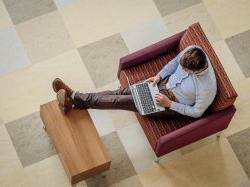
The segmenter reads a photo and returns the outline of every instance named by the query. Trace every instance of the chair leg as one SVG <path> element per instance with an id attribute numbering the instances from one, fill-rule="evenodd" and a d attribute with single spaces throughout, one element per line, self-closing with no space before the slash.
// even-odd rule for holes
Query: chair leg
<path id="1" fill-rule="evenodd" d="M 217 139 L 218 139 L 222 136 L 222 132 L 220 132 L 216 134 Z"/>
<path id="2" fill-rule="evenodd" d="M 158 164 L 160 160 L 160 157 L 155 156 L 154 162 Z"/>

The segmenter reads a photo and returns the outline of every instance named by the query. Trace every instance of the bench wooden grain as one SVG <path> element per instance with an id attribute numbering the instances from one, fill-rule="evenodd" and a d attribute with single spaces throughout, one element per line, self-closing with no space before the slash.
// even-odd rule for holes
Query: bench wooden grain
<path id="1" fill-rule="evenodd" d="M 63 115 L 59 109 L 57 100 L 55 100 L 40 106 L 40 115 L 43 122 L 45 128 L 52 140 L 65 170 L 69 178 L 72 185 L 80 181 L 84 180 L 110 168 L 111 161 L 109 156 L 91 119 L 89 114 L 87 110 L 71 110 L 67 115 Z"/>

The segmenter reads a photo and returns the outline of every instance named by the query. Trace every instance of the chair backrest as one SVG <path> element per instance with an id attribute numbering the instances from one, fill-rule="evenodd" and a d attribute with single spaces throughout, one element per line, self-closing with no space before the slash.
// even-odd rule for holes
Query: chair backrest
<path id="1" fill-rule="evenodd" d="M 217 94 L 212 104 L 210 105 L 209 110 L 213 111 L 217 111 L 222 110 L 232 105 L 233 105 L 234 102 L 237 96 L 237 94 L 230 81 L 220 61 L 208 40 L 203 31 L 199 23 L 195 23 L 188 28 L 184 34 L 181 39 L 178 47 L 177 48 L 178 51 L 182 51 L 184 49 L 188 46 L 194 44 L 201 46 L 208 56 L 211 62 L 215 72 L 217 81 Z"/>

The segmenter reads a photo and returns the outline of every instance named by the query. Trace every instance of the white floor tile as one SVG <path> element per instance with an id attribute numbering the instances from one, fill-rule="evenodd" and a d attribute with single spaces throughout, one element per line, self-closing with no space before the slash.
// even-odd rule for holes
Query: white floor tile
<path id="1" fill-rule="evenodd" d="M 6 74 L 14 71 L 20 69 L 27 67 L 30 63 L 28 57 L 24 48 L 18 36 L 14 27 L 7 27 L 3 29 L 0 29 L 0 60 L 1 64 L 0 69 L 0 77 Z"/>
<path id="2" fill-rule="evenodd" d="M 0 22 L 0 29 L 11 26 L 12 24 L 11 18 L 10 18 L 8 13 L 2 0 L 0 0 L 0 19 L 1 17 Z"/>
<path id="3" fill-rule="evenodd" d="M 238 1 L 232 0 L 203 0 L 204 4 L 205 4 L 207 9 L 221 33 L 224 39 L 225 38 L 226 38 L 239 33 L 247 30 L 250 29 L 250 10 L 249 12 L 250 6 L 250 1 L 246 0 L 236 0 Z"/>
<path id="4" fill-rule="evenodd" d="M 4 77 L 0 78 L 1 91 L 0 104 L 0 117 L 5 123 L 16 119 L 39 110 L 40 105 L 52 100 L 56 99 L 56 96 L 52 89 L 51 84 L 54 78 L 58 77 L 65 81 L 72 89 L 78 90 L 83 92 L 95 90 L 94 85 L 76 49 L 68 52 L 56 57 L 41 63 L 38 63 L 26 69 Z"/>
<path id="5" fill-rule="evenodd" d="M 172 34 L 182 31 L 186 29 L 192 24 L 198 22 L 201 24 L 202 28 L 210 41 L 216 41 L 221 39 L 220 33 L 219 32 L 211 17 L 207 11 L 206 8 L 203 3 L 199 3 L 201 4 L 194 5 L 185 9 L 181 10 L 169 15 L 165 16 L 164 18 L 168 31 Z"/>
<path id="6" fill-rule="evenodd" d="M 138 25 L 135 27 L 121 33 L 122 36 L 130 52 L 133 52 L 148 46 L 149 45 L 153 44 L 167 37 L 168 35 L 167 29 L 162 19 L 161 18 L 142 24 Z"/>
<path id="7" fill-rule="evenodd" d="M 23 44 L 27 51 L 29 57 L 32 63 L 40 62 L 51 58 L 61 54 L 69 50 L 74 48 L 73 43 L 66 29 L 60 14 L 56 11 L 48 14 L 43 15 L 17 25 L 16 26 L 17 31 L 23 43 Z"/>

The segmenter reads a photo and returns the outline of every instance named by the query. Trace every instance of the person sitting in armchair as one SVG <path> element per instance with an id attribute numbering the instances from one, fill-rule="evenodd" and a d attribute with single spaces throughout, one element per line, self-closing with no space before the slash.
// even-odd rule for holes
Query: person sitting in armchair
<path id="1" fill-rule="evenodd" d="M 159 94 L 156 94 L 155 99 L 159 105 L 165 107 L 165 111 L 149 114 L 149 116 L 156 117 L 175 117 L 179 115 L 189 116 L 194 118 L 198 118 L 203 114 L 214 99 L 217 91 L 217 85 L 214 71 L 210 61 L 205 53 L 200 46 L 192 45 L 187 47 L 161 69 L 161 71 L 154 76 L 147 79 L 146 81 L 150 81 L 157 85 L 159 89 Z M 65 114 L 73 108 L 76 109 L 119 109 L 137 112 L 137 109 L 133 100 L 129 86 L 125 88 L 120 87 L 119 89 L 113 90 L 109 90 L 93 93 L 82 93 L 73 90 L 57 77 L 52 84 L 53 89 L 56 93 L 59 104 L 60 110 Z"/>

